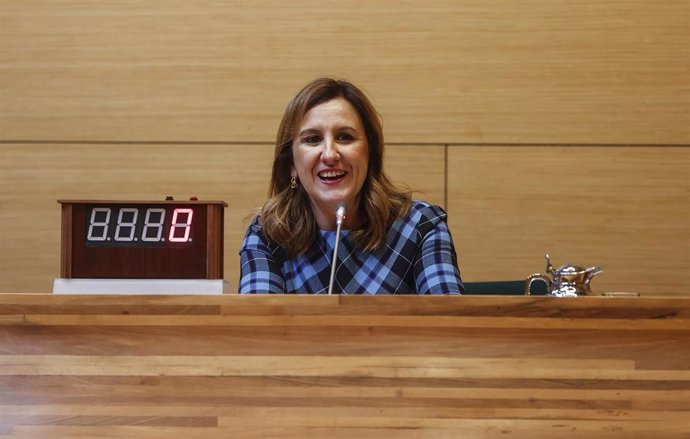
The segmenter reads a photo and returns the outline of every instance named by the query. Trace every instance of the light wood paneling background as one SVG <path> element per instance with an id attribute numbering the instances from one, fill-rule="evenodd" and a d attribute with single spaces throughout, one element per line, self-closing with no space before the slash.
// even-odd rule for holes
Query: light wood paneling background
<path id="1" fill-rule="evenodd" d="M 684 0 L 643 0 L 562 2 L 493 0 L 418 2 L 396 1 L 167 1 L 82 2 L 73 0 L 0 0 L 0 272 L 3 276 L 2 291 L 46 292 L 58 271 L 58 198 L 113 198 L 160 199 L 166 195 L 227 200 L 225 272 L 231 285 L 236 285 L 237 253 L 247 218 L 265 197 L 273 138 L 286 102 L 306 82 L 323 74 L 348 78 L 368 92 L 382 115 L 389 148 L 388 167 L 394 179 L 422 192 L 418 196 L 448 208 L 465 281 L 514 279 L 543 269 L 543 252 L 550 251 L 556 263 L 600 264 L 607 271 L 593 282 L 595 290 L 632 290 L 648 294 L 686 294 L 690 278 L 690 256 L 686 220 L 689 213 L 688 147 L 690 143 L 690 4 Z M 572 191 L 568 201 L 558 195 Z"/>
<path id="2" fill-rule="evenodd" d="M 24 140 L 261 141 L 272 140 L 284 106 L 297 89 L 311 79 L 326 74 L 347 77 L 370 92 L 386 121 L 388 139 L 396 142 L 611 143 L 688 143 L 688 4 L 686 0 L 655 1 L 649 0 L 554 2 L 539 0 L 441 0 L 432 3 L 389 0 L 373 2 L 366 0 L 228 1 L 140 0 L 92 2 L 69 0 L 3 0 L 0 7 L 3 32 L 0 54 L 0 85 L 4 88 L 0 124 L 5 139 Z"/>
<path id="3" fill-rule="evenodd" d="M 548 252 L 555 267 L 568 263 L 600 266 L 605 270 L 592 281 L 592 291 L 632 291 L 650 294 L 681 294 L 686 294 L 690 278 L 688 270 L 690 258 L 690 178 L 690 148 L 556 146 L 552 147 L 525 147 L 451 147 L 449 153 L 448 207 L 452 229 L 461 252 L 460 263 L 466 279 L 520 279 L 533 272 L 546 272 L 544 254 Z"/>

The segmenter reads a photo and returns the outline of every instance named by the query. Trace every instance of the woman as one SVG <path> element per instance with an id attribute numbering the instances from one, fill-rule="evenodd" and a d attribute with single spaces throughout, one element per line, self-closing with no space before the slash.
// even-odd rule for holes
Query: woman
<path id="1" fill-rule="evenodd" d="M 342 202 L 346 210 L 338 251 L 333 292 L 345 294 L 394 294 L 403 293 L 460 294 L 463 290 L 452 240 L 446 222 L 446 214 L 441 208 L 419 201 L 412 201 L 409 193 L 398 190 L 383 173 L 384 144 L 380 118 L 367 97 L 355 86 L 347 81 L 320 78 L 305 86 L 288 104 L 278 131 L 268 200 L 249 227 L 240 252 L 241 260 L 240 293 L 302 293 L 325 294 L 328 290 L 336 232 L 336 208 Z"/>

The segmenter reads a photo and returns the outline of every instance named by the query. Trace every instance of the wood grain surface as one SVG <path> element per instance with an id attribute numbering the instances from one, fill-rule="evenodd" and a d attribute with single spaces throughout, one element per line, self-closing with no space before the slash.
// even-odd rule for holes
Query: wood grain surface
<path id="1" fill-rule="evenodd" d="M 301 438 L 619 438 L 686 438 L 690 425 L 690 300 L 686 298 L 608 298 L 372 296 L 56 296 L 40 294 L 0 294 L 0 438 Z"/>
<path id="2" fill-rule="evenodd" d="M 3 0 L 0 9 L 0 84 L 3 104 L 0 108 L 1 138 L 7 140 L 123 141 L 271 142 L 286 103 L 306 82 L 323 75 L 349 78 L 369 93 L 383 116 L 389 141 L 412 143 L 543 143 L 688 144 L 689 69 L 687 0 L 552 1 L 534 0 L 437 0 L 432 4 L 393 0 L 296 0 L 285 4 L 270 0 L 242 1 L 129 0 L 116 2 L 88 2 L 73 0 Z"/>

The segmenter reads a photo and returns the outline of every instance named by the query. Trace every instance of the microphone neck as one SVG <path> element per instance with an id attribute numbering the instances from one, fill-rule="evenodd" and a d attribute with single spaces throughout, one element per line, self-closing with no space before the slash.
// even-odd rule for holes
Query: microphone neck
<path id="1" fill-rule="evenodd" d="M 335 277 L 339 243 L 340 239 L 340 235 L 342 223 L 345 218 L 345 204 L 341 202 L 338 205 L 336 209 L 336 235 L 334 249 L 332 259 L 331 271 L 328 289 L 328 294 L 331 295 L 332 294 Z"/>

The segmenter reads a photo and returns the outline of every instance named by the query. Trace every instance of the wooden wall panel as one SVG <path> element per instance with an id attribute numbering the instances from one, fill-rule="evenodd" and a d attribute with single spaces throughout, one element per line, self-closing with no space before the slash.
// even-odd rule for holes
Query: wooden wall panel
<path id="1" fill-rule="evenodd" d="M 387 146 L 384 160 L 386 172 L 391 180 L 402 189 L 409 189 L 413 191 L 413 198 L 427 201 L 445 208 L 446 185 L 445 166 L 445 146 L 433 146 L 407 145 L 405 146 Z"/>
<path id="2" fill-rule="evenodd" d="M 3 278 L 0 292 L 51 292 L 53 279 L 59 275 L 60 253 L 60 207 L 55 200 L 62 199 L 162 200 L 169 194 L 180 200 L 195 196 L 207 200 L 226 200 L 229 205 L 225 214 L 224 272 L 232 291 L 236 290 L 239 268 L 238 252 L 244 233 L 253 213 L 262 205 L 267 193 L 273 150 L 271 145 L 153 145 L 149 144 L 111 145 L 6 145 L 0 145 L 0 265 Z M 442 147 L 406 147 L 389 147 L 387 166 L 394 181 L 406 184 L 421 191 L 420 197 L 443 206 L 445 185 L 444 176 L 444 151 Z"/>
<path id="3" fill-rule="evenodd" d="M 182 1 L 133 0 L 117 2 L 87 2 L 72 0 L 3 0 L 0 9 L 0 92 L 0 138 L 5 140 L 168 141 L 272 142 L 275 123 L 288 99 L 306 82 L 322 74 L 350 78 L 371 93 L 385 119 L 389 141 L 416 143 L 583 143 L 690 144 L 687 118 L 689 102 L 688 4 L 686 0 L 645 0 L 561 2 L 494 0 L 415 2 L 352 0 L 334 1 L 302 0 L 280 3 L 273 1 Z"/>
<path id="4" fill-rule="evenodd" d="M 556 266 L 570 262 L 580 265 L 599 265 L 606 271 L 592 281 L 594 292 L 615 291 L 635 291 L 644 294 L 687 294 L 687 286 L 690 282 L 690 236 L 688 219 L 690 215 L 690 148 L 562 147 L 451 147 L 448 159 L 448 204 L 451 227 L 460 252 L 461 270 L 466 281 L 519 279 L 545 269 L 544 253 L 549 252 Z"/>
<path id="5" fill-rule="evenodd" d="M 690 103 L 687 0 L 642 0 L 561 2 L 492 0 L 417 2 L 347 0 L 337 1 L 298 0 L 287 3 L 236 0 L 87 2 L 72 0 L 0 0 L 0 210 L 1 268 L 8 289 L 23 291 L 47 291 L 58 267 L 57 198 L 93 195 L 111 198 L 160 198 L 168 194 L 228 200 L 225 278 L 236 284 L 237 249 L 249 215 L 265 197 L 272 140 L 286 101 L 307 81 L 322 74 L 349 78 L 367 91 L 383 116 L 387 142 L 398 144 L 387 157 L 393 181 L 408 183 L 423 198 L 448 208 L 466 281 L 520 276 L 543 268 L 543 252 L 551 251 L 556 262 L 598 263 L 608 271 L 593 282 L 595 287 L 679 294 L 688 281 L 688 160 Z M 557 191 L 576 186 L 574 202 L 558 200 Z M 577 215 L 569 217 L 563 232 L 563 212 L 575 203 Z M 449 160 L 445 162 L 445 145 L 451 145 Z"/>

